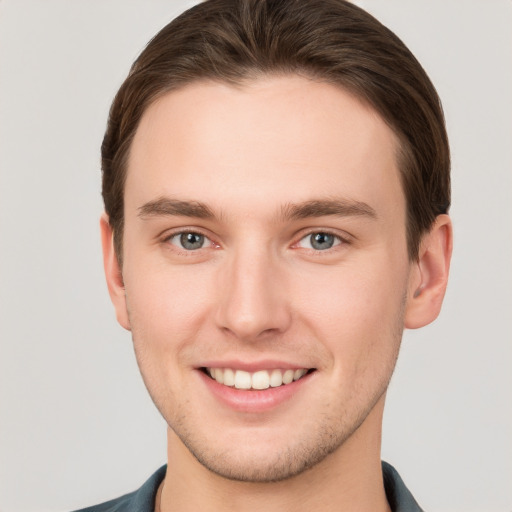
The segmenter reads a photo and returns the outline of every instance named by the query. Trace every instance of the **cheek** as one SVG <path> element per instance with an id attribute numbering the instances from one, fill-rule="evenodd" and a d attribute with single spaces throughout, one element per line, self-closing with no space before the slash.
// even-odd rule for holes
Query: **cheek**
<path id="1" fill-rule="evenodd" d="M 364 270 L 347 267 L 336 269 L 329 269 L 325 276 L 317 276 L 296 294 L 305 297 L 301 309 L 301 317 L 315 333 L 315 337 L 324 343 L 333 356 L 333 365 L 342 365 L 346 368 L 358 368 L 358 360 L 363 364 L 367 361 L 393 354 L 399 345 L 403 326 L 404 294 L 406 278 L 401 279 L 400 274 L 384 265 L 378 266 L 367 266 Z"/>
<path id="2" fill-rule="evenodd" d="M 179 271 L 154 267 L 153 270 L 145 272 L 143 276 L 130 278 L 128 273 L 125 283 L 128 311 L 130 319 L 135 354 L 140 371 L 146 386 L 154 402 L 165 417 L 169 417 L 169 404 L 177 404 L 186 394 L 185 385 L 191 362 L 190 355 L 205 325 L 205 298 L 208 294 L 203 276 Z"/>
<path id="3" fill-rule="evenodd" d="M 146 264 L 147 271 L 140 276 L 133 274 L 132 280 L 128 271 L 125 282 L 128 310 L 136 352 L 147 359 L 166 360 L 170 363 L 183 353 L 184 347 L 193 343 L 205 328 L 209 301 L 212 291 L 211 280 L 205 272 L 190 266 L 179 268 L 166 265 L 150 265 Z"/>

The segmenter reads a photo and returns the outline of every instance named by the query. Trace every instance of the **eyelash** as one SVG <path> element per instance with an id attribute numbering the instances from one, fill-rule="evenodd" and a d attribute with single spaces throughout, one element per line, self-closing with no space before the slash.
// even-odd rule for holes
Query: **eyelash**
<path id="1" fill-rule="evenodd" d="M 333 246 L 323 250 L 319 249 L 312 248 L 303 248 L 312 254 L 317 255 L 325 255 L 330 254 L 335 251 L 341 248 L 340 246 L 345 246 L 350 244 L 348 237 L 344 237 L 327 229 L 320 229 L 316 230 L 311 230 L 301 235 L 297 242 L 294 243 L 292 247 L 297 247 L 303 241 L 309 239 L 314 235 L 327 235 L 333 237 L 335 240 Z"/>
<path id="2" fill-rule="evenodd" d="M 181 229 L 181 230 L 168 234 L 164 237 L 162 241 L 167 244 L 172 245 L 182 254 L 189 256 L 192 255 L 202 249 L 207 249 L 213 247 L 219 247 L 219 244 L 213 241 L 210 236 L 207 235 L 200 230 L 196 229 Z M 181 246 L 172 243 L 172 239 L 183 235 L 195 235 L 203 237 L 210 244 L 206 247 L 201 247 L 197 249 L 187 249 Z"/>
<path id="3" fill-rule="evenodd" d="M 220 244 L 217 243 L 202 231 L 197 229 L 181 229 L 181 230 L 167 234 L 162 240 L 163 243 L 173 245 L 181 254 L 190 256 L 202 249 L 219 248 Z M 328 254 L 340 246 L 349 245 L 351 240 L 329 230 L 311 230 L 307 232 L 303 232 L 298 240 L 292 244 L 291 248 L 298 248 L 299 243 L 315 235 L 326 235 L 334 237 L 335 241 L 333 246 L 325 249 L 302 248 L 314 254 Z M 183 235 L 197 235 L 202 237 L 210 243 L 207 247 L 203 246 L 197 249 L 187 249 L 171 242 L 171 240 Z"/>

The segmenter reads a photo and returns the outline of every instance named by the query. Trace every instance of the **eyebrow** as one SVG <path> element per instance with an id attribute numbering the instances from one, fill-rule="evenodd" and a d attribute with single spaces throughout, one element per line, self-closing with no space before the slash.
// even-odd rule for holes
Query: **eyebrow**
<path id="1" fill-rule="evenodd" d="M 342 217 L 355 216 L 361 216 L 376 219 L 377 215 L 376 211 L 369 205 L 363 202 L 339 198 L 334 199 L 322 199 L 306 201 L 301 203 L 294 204 L 290 203 L 282 207 L 281 215 L 284 220 L 298 220 L 312 217 L 331 216 L 338 216 Z"/>
<path id="2" fill-rule="evenodd" d="M 148 217 L 163 216 L 182 216 L 199 218 L 204 219 L 210 219 L 216 217 L 212 211 L 206 204 L 195 201 L 184 201 L 163 197 L 154 200 L 146 203 L 138 209 L 139 211 L 139 217 L 143 219 Z"/>
<path id="3" fill-rule="evenodd" d="M 339 198 L 310 200 L 299 203 L 288 203 L 282 206 L 279 218 L 285 221 L 326 216 L 337 216 L 341 217 L 360 216 L 376 219 L 378 213 L 369 205 L 363 202 Z M 180 216 L 204 219 L 214 219 L 216 216 L 209 206 L 204 203 L 196 201 L 185 201 L 164 197 L 149 201 L 139 208 L 139 217 L 143 219 L 151 217 L 168 216 Z"/>

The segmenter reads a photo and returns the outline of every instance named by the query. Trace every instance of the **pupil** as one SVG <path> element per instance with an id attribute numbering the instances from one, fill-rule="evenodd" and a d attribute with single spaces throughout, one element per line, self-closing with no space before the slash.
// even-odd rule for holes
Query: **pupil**
<path id="1" fill-rule="evenodd" d="M 204 242 L 204 236 L 196 233 L 183 233 L 180 237 L 180 243 L 185 249 L 192 250 L 201 248 Z"/>
<path id="2" fill-rule="evenodd" d="M 323 250 L 328 249 L 332 247 L 334 243 L 334 236 L 330 234 L 326 233 L 316 233 L 310 236 L 311 246 L 315 249 L 319 250 Z"/>

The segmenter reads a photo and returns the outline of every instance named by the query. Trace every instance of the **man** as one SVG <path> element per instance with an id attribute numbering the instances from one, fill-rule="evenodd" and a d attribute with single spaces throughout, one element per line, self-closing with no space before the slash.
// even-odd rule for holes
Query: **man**
<path id="1" fill-rule="evenodd" d="M 422 327 L 437 318 L 446 287 L 452 240 L 449 206 L 449 151 L 439 99 L 423 69 L 396 36 L 360 8 L 341 0 L 209 0 L 189 10 L 164 28 L 141 54 L 114 100 L 102 149 L 105 214 L 101 221 L 106 278 L 119 323 L 131 331 L 137 360 L 148 391 L 168 425 L 168 462 L 136 492 L 86 511 L 286 510 L 409 511 L 421 510 L 394 469 L 380 460 L 380 439 L 385 394 L 398 355 L 403 329 Z"/>

